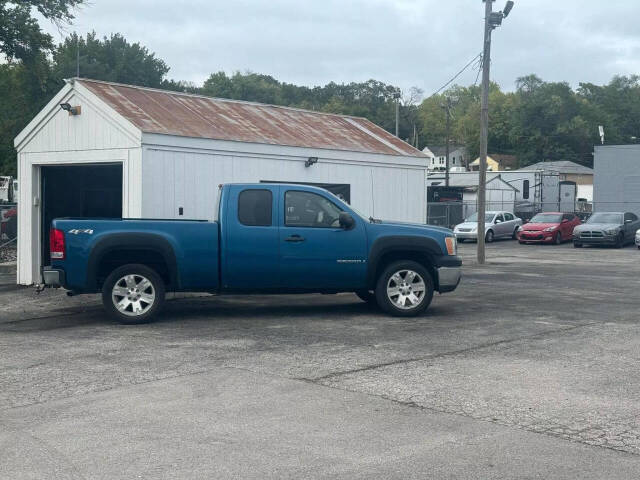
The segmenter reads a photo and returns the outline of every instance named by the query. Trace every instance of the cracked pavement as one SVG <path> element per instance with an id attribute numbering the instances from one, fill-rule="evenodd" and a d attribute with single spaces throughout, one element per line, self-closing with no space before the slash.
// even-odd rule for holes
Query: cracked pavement
<path id="1" fill-rule="evenodd" d="M 172 300 L 158 323 L 132 327 L 111 324 L 98 306 L 96 296 L 66 298 L 61 292 L 48 292 L 38 298 L 29 290 L 0 285 L 0 478 L 339 478 L 637 478 L 640 474 L 640 308 L 640 252 L 632 248 L 616 249 L 528 246 L 505 240 L 488 246 L 489 266 L 473 266 L 474 244 L 459 246 L 465 261 L 465 279 L 456 293 L 435 297 L 428 314 L 416 319 L 388 318 L 350 294 L 265 297 L 205 297 Z"/>

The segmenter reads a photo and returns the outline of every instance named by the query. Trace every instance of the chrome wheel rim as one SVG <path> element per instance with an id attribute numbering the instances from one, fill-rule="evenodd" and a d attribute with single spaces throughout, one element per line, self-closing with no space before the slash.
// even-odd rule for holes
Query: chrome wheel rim
<path id="1" fill-rule="evenodd" d="M 124 315 L 133 317 L 143 315 L 151 309 L 155 301 L 156 295 L 152 282 L 142 275 L 134 274 L 129 274 L 120 278 L 114 285 L 112 292 L 112 301 L 116 309 Z"/>
<path id="2" fill-rule="evenodd" d="M 419 273 L 408 269 L 404 269 L 396 272 L 389 279 L 387 285 L 387 296 L 391 303 L 396 307 L 403 310 L 410 310 L 418 307 L 424 300 L 426 292 L 426 286 L 424 280 Z"/>

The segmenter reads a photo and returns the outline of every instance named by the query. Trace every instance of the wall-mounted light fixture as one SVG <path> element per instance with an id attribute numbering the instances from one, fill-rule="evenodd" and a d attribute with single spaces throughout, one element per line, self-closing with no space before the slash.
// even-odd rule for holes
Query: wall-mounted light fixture
<path id="1" fill-rule="evenodd" d="M 305 162 L 305 167 L 309 167 L 318 162 L 318 158 L 316 157 L 309 157 Z"/>
<path id="2" fill-rule="evenodd" d="M 69 112 L 69 115 L 79 115 L 81 112 L 81 106 L 72 106 L 68 103 L 65 102 L 60 104 L 60 108 L 65 111 Z"/>

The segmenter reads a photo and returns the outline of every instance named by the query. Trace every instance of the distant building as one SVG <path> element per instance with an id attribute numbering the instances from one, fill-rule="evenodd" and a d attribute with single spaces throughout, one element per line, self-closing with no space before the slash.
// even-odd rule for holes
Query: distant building
<path id="1" fill-rule="evenodd" d="M 422 151 L 428 156 L 428 170 L 433 171 L 446 171 L 446 145 L 442 146 L 427 146 Z M 461 168 L 466 169 L 467 156 L 465 147 L 460 145 L 450 145 L 450 149 L 449 156 L 450 160 L 449 165 L 450 169 L 455 168 L 457 170 Z"/>
<path id="2" fill-rule="evenodd" d="M 519 164 L 516 156 L 503 154 L 491 154 L 487 156 L 487 170 L 492 172 L 514 170 L 518 169 Z M 479 157 L 468 166 L 471 171 L 479 171 L 479 166 L 480 160 Z"/>
<path id="3" fill-rule="evenodd" d="M 528 166 L 522 169 L 522 171 L 539 170 L 548 174 L 558 174 L 560 182 L 572 182 L 576 184 L 576 197 L 585 199 L 590 202 L 593 198 L 594 170 L 590 168 L 571 161 L 551 161 L 547 162 L 539 162 Z"/>

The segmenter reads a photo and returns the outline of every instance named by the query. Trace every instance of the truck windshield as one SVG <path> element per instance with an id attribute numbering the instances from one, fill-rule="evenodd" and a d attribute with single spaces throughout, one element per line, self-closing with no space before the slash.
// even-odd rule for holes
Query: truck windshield
<path id="1" fill-rule="evenodd" d="M 620 213 L 594 213 L 587 221 L 586 223 L 591 224 L 599 223 L 604 224 L 623 224 L 623 215 Z"/>
<path id="2" fill-rule="evenodd" d="M 533 223 L 534 224 L 538 223 L 542 224 L 547 223 L 560 223 L 562 219 L 562 215 L 554 214 L 538 214 L 533 217 L 529 223 Z"/>

